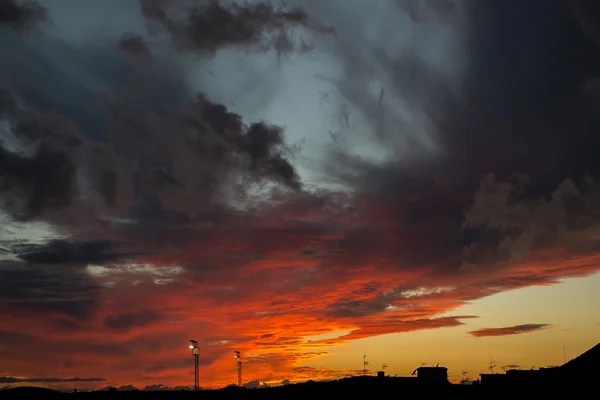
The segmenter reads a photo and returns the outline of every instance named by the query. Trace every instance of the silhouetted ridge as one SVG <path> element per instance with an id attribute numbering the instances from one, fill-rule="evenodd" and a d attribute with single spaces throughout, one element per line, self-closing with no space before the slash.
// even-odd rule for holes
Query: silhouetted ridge
<path id="1" fill-rule="evenodd" d="M 569 372 L 583 373 L 592 373 L 598 374 L 600 371 L 600 342 L 597 345 L 585 352 L 579 356 L 571 360 L 562 366 L 565 370 Z"/>
<path id="2" fill-rule="evenodd" d="M 16 387 L 14 388 L 5 389 L 0 391 L 0 399 L 16 398 L 39 399 L 54 398 L 60 396 L 61 394 L 60 392 L 52 389 L 47 388 L 33 387 Z"/>

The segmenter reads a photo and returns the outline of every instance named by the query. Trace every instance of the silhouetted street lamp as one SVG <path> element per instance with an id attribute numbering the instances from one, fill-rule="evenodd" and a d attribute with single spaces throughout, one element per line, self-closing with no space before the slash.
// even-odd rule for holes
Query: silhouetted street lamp
<path id="1" fill-rule="evenodd" d="M 194 391 L 199 390 L 199 353 L 198 342 L 195 340 L 190 340 L 190 343 L 189 348 L 192 349 L 192 353 L 194 358 Z"/>
<path id="2" fill-rule="evenodd" d="M 241 387 L 242 385 L 242 360 L 241 355 L 239 351 L 235 351 L 235 356 L 237 363 L 238 382 L 238 386 Z"/>

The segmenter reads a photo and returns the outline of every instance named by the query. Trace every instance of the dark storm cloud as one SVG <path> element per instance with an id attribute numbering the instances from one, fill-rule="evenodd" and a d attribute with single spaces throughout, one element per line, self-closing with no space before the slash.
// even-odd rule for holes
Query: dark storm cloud
<path id="1" fill-rule="evenodd" d="M 340 93 L 368 116 L 376 127 L 394 122 L 382 129 L 383 141 L 395 137 L 406 137 L 406 131 L 411 129 L 406 121 L 387 121 L 394 116 L 384 116 L 378 98 L 368 95 L 366 87 L 374 68 L 381 70 L 382 77 L 390 77 L 383 87 L 386 93 L 402 93 L 402 97 L 421 106 L 430 121 L 439 131 L 433 138 L 444 152 L 433 165 L 428 166 L 419 161 L 419 154 L 427 154 L 415 138 L 428 132 L 410 132 L 411 139 L 407 144 L 420 167 L 447 179 L 452 175 L 468 180 L 471 189 L 482 174 L 492 171 L 510 176 L 513 172 L 530 173 L 556 173 L 574 159 L 575 140 L 594 139 L 590 137 L 590 127 L 582 110 L 574 111 L 573 101 L 584 104 L 588 121 L 593 113 L 589 107 L 598 104 L 580 89 L 589 72 L 590 52 L 594 51 L 561 0 L 541 3 L 510 1 L 503 2 L 478 2 L 467 8 L 469 20 L 469 43 L 470 63 L 460 95 L 450 91 L 439 72 L 409 52 L 393 57 L 382 48 L 369 57 L 352 47 L 342 47 L 337 51 L 350 69 L 347 79 L 337 82 Z M 563 174 L 588 172 L 584 167 L 595 168 L 593 160 L 584 155 L 578 171 L 562 171 Z M 579 127 L 576 138 L 566 132 L 574 126 Z M 550 164 L 557 155 L 562 166 Z M 349 79 L 363 75 L 363 79 Z M 558 177 L 541 176 L 545 179 Z"/>
<path id="2" fill-rule="evenodd" d="M 133 34 L 125 34 L 121 39 L 119 43 L 120 48 L 124 51 L 133 55 L 140 56 L 146 56 L 150 55 L 150 51 L 146 42 L 143 37 Z"/>
<path id="3" fill-rule="evenodd" d="M 381 48 L 370 58 L 360 51 L 364 38 L 351 41 L 348 22 L 340 19 L 341 29 L 337 29 L 341 41 L 336 50 L 348 70 L 336 84 L 341 95 L 365 114 L 384 145 L 396 149 L 392 161 L 382 164 L 360 159 L 337 147 L 328 161 L 329 171 L 337 180 L 354 189 L 366 201 L 375 201 L 383 218 L 394 217 L 398 227 L 406 227 L 414 241 L 407 237 L 400 243 L 412 243 L 402 254 L 408 263 L 448 258 L 462 249 L 478 263 L 515 260 L 515 252 L 525 254 L 534 248 L 564 238 L 557 230 L 568 232 L 591 232 L 597 224 L 597 196 L 593 178 L 599 178 L 600 166 L 591 150 L 598 147 L 600 95 L 583 87 L 585 81 L 598 74 L 598 49 L 594 48 L 563 1 L 525 2 L 509 0 L 500 2 L 476 2 L 467 7 L 469 58 L 465 79 L 459 91 L 451 90 L 441 74 L 409 51 L 394 57 L 376 42 L 370 45 Z M 383 81 L 382 94 L 399 93 L 401 97 L 418 106 L 415 112 L 422 112 L 435 130 L 429 137 L 442 151 L 429 157 L 425 131 L 415 132 L 408 122 L 384 112 L 380 98 L 369 95 L 367 86 L 374 69 L 379 70 Z M 485 213 L 496 221 L 513 219 L 520 212 L 523 225 L 504 228 L 483 221 L 474 223 L 475 214 Z M 496 203 L 482 203 L 482 192 L 493 190 L 496 194 Z M 491 189 L 482 176 L 494 171 L 498 184 Z M 316 10 L 333 13 L 336 7 L 314 6 Z M 504 185 L 512 186 L 511 194 L 502 194 Z M 403 11 L 411 13 L 409 1 Z M 370 236 L 360 235 L 359 243 Z M 551 225 L 557 229 L 544 232 Z M 406 147 L 411 153 L 403 156 Z"/>
<path id="4" fill-rule="evenodd" d="M 9 34 L 3 46 L 16 61 L 0 68 L 5 84 L 22 103 L 46 111 L 56 109 L 56 116 L 11 110 L 13 134 L 31 150 L 29 156 L 2 149 L 0 161 L 5 208 L 21 219 L 44 218 L 51 211 L 69 208 L 88 219 L 101 211 L 115 217 L 130 218 L 173 226 L 185 225 L 204 212 L 210 214 L 214 203 L 222 201 L 239 176 L 259 182 L 266 179 L 296 190 L 302 188 L 298 177 L 285 155 L 282 129 L 264 123 L 244 124 L 240 116 L 202 95 L 190 99 L 173 73 L 177 67 L 150 63 L 142 73 L 124 60 L 115 49 L 82 50 L 50 37 L 25 37 Z M 514 172 L 526 173 L 532 183 L 521 189 L 519 201 L 548 195 L 571 174 L 578 191 L 583 172 L 595 173 L 590 154 L 573 159 L 560 123 L 547 130 L 558 106 L 573 98 L 590 108 L 594 104 L 578 92 L 583 60 L 575 53 L 554 51 L 563 40 L 578 46 L 585 41 L 576 22 L 560 15 L 555 7 L 516 3 L 508 5 L 480 5 L 470 11 L 474 22 L 473 64 L 465 87 L 466 101 L 447 90 L 437 72 L 409 53 L 397 58 L 379 48 L 372 59 L 388 76 L 385 91 L 400 92 L 422 106 L 439 131 L 434 137 L 444 150 L 444 156 L 424 162 L 401 163 L 393 161 L 382 165 L 339 154 L 330 157 L 330 173 L 358 193 L 357 211 L 374 216 L 372 226 L 345 234 L 337 249 L 386 252 L 409 265 L 426 264 L 438 259 L 451 259 L 457 251 L 476 243 L 497 246 L 498 236 L 485 222 L 468 221 L 464 224 L 464 212 L 472 203 L 472 194 L 479 189 L 481 173 L 498 170 L 498 182 L 511 178 Z M 264 4 L 226 9 L 215 2 L 205 8 L 192 9 L 186 28 L 172 34 L 187 36 L 199 48 L 212 49 L 231 44 L 234 38 L 241 44 L 254 44 L 259 33 L 309 21 L 302 13 L 275 10 Z M 383 115 L 377 99 L 370 101 L 360 82 L 367 83 L 370 69 L 366 59 L 351 46 L 342 23 L 340 47 L 336 54 L 349 69 L 338 85 L 341 94 L 365 113 L 384 141 L 392 139 L 405 124 L 392 115 Z M 141 2 L 146 17 L 172 29 L 175 17 L 163 11 L 170 1 Z M 72 71 L 84 71 L 94 80 L 82 80 L 61 71 L 59 61 L 45 50 L 43 44 L 56 46 L 54 51 L 71 62 Z M 81 204 L 83 174 L 87 189 L 99 194 L 105 204 Z M 133 98 L 124 88 L 128 77 L 140 78 L 142 83 L 159 82 L 158 88 L 133 88 Z M 373 232 L 381 229 L 393 233 L 402 251 L 385 246 Z M 130 35 L 121 40 L 121 48 L 140 53 L 143 38 Z M 501 74 L 508 84 L 501 85 L 499 62 L 489 62 L 491 56 L 509 61 Z M 414 135 L 405 142 L 419 154 L 426 154 Z M 528 108 L 509 99 L 524 96 L 538 108 Z M 587 124 L 583 132 L 570 137 L 585 141 L 592 126 Z M 211 17 L 231 24 L 195 24 Z M 211 43 L 195 40 L 194 29 L 209 29 L 200 36 Z M 520 50 L 520 34 L 535 51 Z M 499 13 L 504 22 L 478 23 Z M 103 103 L 97 99 L 99 89 L 110 94 Z M 4 109 L 15 109 L 7 91 Z M 105 138 L 107 146 L 91 143 L 89 139 Z M 563 112 L 563 127 L 573 115 Z M 74 217 L 52 220 L 71 224 Z M 102 70 L 90 62 L 102 59 Z M 566 149 L 566 154 L 555 158 L 555 152 Z M 31 67 L 42 63 L 44 72 Z M 510 36 L 503 31 L 512 25 Z M 550 44 L 539 44 L 549 37 Z M 375 209 L 370 202 L 380 203 Z"/>
<path id="5" fill-rule="evenodd" d="M 0 117 L 6 117 L 12 115 L 16 112 L 17 108 L 16 102 L 11 92 L 7 88 L 0 86 Z"/>
<path id="6" fill-rule="evenodd" d="M 68 242 L 61 240 L 55 240 L 42 245 L 38 244 L 29 244 L 15 245 L 12 250 L 19 258 L 29 263 L 48 264 L 64 264 L 69 263 L 84 264 L 103 263 L 136 255 L 132 254 L 118 253 L 114 251 L 116 245 L 105 240 L 101 240 L 82 242 Z"/>
<path id="7" fill-rule="evenodd" d="M 170 33 L 177 47 L 184 51 L 204 52 L 213 55 L 220 49 L 233 46 L 240 46 L 266 50 L 274 47 L 278 53 L 286 52 L 295 47 L 287 32 L 290 27 L 297 26 L 303 26 L 322 33 L 329 33 L 329 31 L 312 23 L 304 11 L 299 8 L 291 10 L 278 9 L 268 2 L 261 1 L 253 3 L 235 4 L 226 5 L 218 1 L 212 1 L 192 6 L 179 14 L 185 14 L 185 18 L 170 17 L 168 7 L 173 1 L 141 0 L 142 9 L 147 18 L 160 24 Z"/>
<path id="8" fill-rule="evenodd" d="M 285 146 L 282 129 L 263 122 L 245 124 L 240 116 L 200 95 L 189 97 L 181 87 L 172 68 L 157 61 L 142 67 L 129 65 L 118 53 L 103 46 L 82 52 L 52 36 L 22 36 L 7 34 L 2 46 L 12 57 L 12 62 L 0 68 L 0 75 L 6 87 L 25 104 L 43 112 L 51 109 L 55 112 L 49 115 L 17 110 L 10 119 L 13 134 L 20 145 L 34 155 L 18 153 L 2 148 L 1 167 L 5 207 L 18 219 L 46 218 L 45 213 L 67 208 L 87 207 L 80 201 L 85 189 L 100 194 L 105 202 L 105 212 L 125 217 L 132 202 L 157 197 L 169 211 L 183 212 L 192 217 L 201 209 L 225 194 L 223 190 L 241 177 L 254 182 L 270 180 L 297 190 L 300 186 L 298 176 L 284 154 Z M 138 39 L 126 36 L 120 46 L 140 52 Z M 128 95 L 125 88 L 128 77 L 134 77 L 133 95 Z M 65 69 L 82 72 L 78 75 L 66 73 Z M 47 53 L 46 46 L 55 46 L 52 54 Z M 104 68 L 92 64 L 92 60 L 99 60 Z M 6 92 L 5 102 L 10 107 L 10 95 Z M 109 93 L 102 102 L 100 92 Z M 103 136 L 110 146 L 98 141 Z"/>
<path id="9" fill-rule="evenodd" d="M 587 147 L 595 147 L 595 135 L 591 135 L 598 123 L 595 111 L 599 102 L 589 93 L 582 92 L 583 84 L 594 67 L 593 54 L 598 51 L 590 47 L 589 41 L 565 7 L 565 2 L 558 0 L 536 3 L 510 0 L 505 2 L 479 2 L 471 11 L 473 56 L 466 85 L 469 102 L 466 116 L 470 129 L 448 137 L 448 145 L 452 147 L 459 164 L 479 175 L 492 171 L 506 178 L 516 172 L 529 175 L 538 185 L 537 189 L 545 192 L 552 191 L 560 181 L 570 176 L 579 180 L 583 173 L 598 173 L 598 163 L 580 146 L 585 142 Z"/>
<path id="10" fill-rule="evenodd" d="M 540 196 L 533 198 L 522 197 L 529 189 L 530 182 L 519 180 L 513 183 L 497 181 L 495 175 L 487 175 L 482 178 L 479 190 L 475 193 L 474 202 L 465 214 L 464 229 L 477 228 L 490 232 L 497 232 L 501 234 L 495 241 L 491 241 L 470 247 L 466 255 L 467 263 L 471 255 L 477 256 L 486 253 L 486 257 L 493 257 L 502 262 L 507 263 L 522 260 L 530 250 L 536 247 L 547 247 L 560 240 L 564 246 L 573 246 L 574 252 L 578 246 L 587 247 L 581 243 L 570 245 L 567 235 L 575 233 L 587 233 L 592 235 L 597 231 L 600 220 L 600 187 L 597 181 L 587 177 L 579 187 L 569 177 L 560 183 L 547 199 Z"/>
<path id="11" fill-rule="evenodd" d="M 14 0 L 0 0 L 0 26 L 5 25 L 16 30 L 21 30 L 29 27 L 35 23 L 43 20 L 46 16 L 46 10 L 34 1 L 24 3 Z"/>
<path id="12" fill-rule="evenodd" d="M 32 219 L 40 216 L 46 211 L 53 208 L 64 208 L 70 204 L 75 177 L 75 167 L 68 155 L 44 146 L 39 148 L 33 157 L 24 157 L 0 148 L 0 172 L 2 176 L 2 191 L 10 196 L 5 201 L 5 207 L 11 209 L 16 208 L 13 213 L 18 219 Z M 25 195 L 18 199 L 17 194 Z"/>
<path id="13" fill-rule="evenodd" d="M 16 262 L 0 261 L 0 306 L 5 314 L 23 312 L 27 314 L 39 312 L 52 313 L 60 313 L 80 319 L 87 319 L 97 306 L 98 292 L 101 288 L 79 266 L 69 265 L 26 265 Z"/>

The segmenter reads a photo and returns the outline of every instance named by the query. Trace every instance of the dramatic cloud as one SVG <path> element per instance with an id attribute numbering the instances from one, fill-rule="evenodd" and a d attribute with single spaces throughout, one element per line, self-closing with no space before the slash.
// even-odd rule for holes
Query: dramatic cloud
<path id="1" fill-rule="evenodd" d="M 44 19 L 47 11 L 35 2 L 30 2 L 22 4 L 15 0 L 2 0 L 0 3 L 0 25 L 5 25 L 17 30 L 30 27 L 32 24 Z"/>
<path id="2" fill-rule="evenodd" d="M 191 337 L 201 342 L 201 381 L 211 388 L 232 383 L 221 371 L 232 371 L 232 350 L 241 351 L 256 383 L 338 378 L 358 372 L 350 369 L 326 369 L 306 366 L 336 346 L 377 335 L 463 326 L 479 316 L 461 314 L 459 308 L 476 299 L 516 288 L 550 284 L 599 271 L 600 203 L 598 148 L 598 48 L 576 13 L 561 12 L 563 1 L 523 2 L 317 0 L 293 1 L 282 7 L 263 2 L 194 2 L 163 0 L 45 3 L 50 24 L 29 24 L 27 29 L 14 29 L 14 22 L 0 28 L 0 52 L 9 62 L 0 63 L 0 310 L 4 323 L 0 332 L 0 373 L 14 376 L 103 375 L 110 385 L 149 387 L 159 381 L 170 387 L 189 385 L 190 355 L 185 345 Z M 471 332 L 475 336 L 518 333 L 546 326 L 528 325 Z M 115 15 L 109 26 L 94 24 L 89 15 Z M 30 362 L 43 356 L 44 364 Z"/>
<path id="3" fill-rule="evenodd" d="M 523 324 L 509 327 L 497 328 L 485 328 L 474 331 L 469 332 L 472 336 L 477 337 L 484 337 L 499 336 L 512 335 L 526 333 L 548 328 L 551 325 L 547 324 Z"/>

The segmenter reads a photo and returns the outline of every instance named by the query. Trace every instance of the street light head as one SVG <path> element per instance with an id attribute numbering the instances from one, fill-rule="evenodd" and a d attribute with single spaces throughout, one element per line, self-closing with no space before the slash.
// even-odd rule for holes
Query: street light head
<path id="1" fill-rule="evenodd" d="M 192 345 L 190 345 L 189 348 L 192 349 L 195 347 Z"/>

